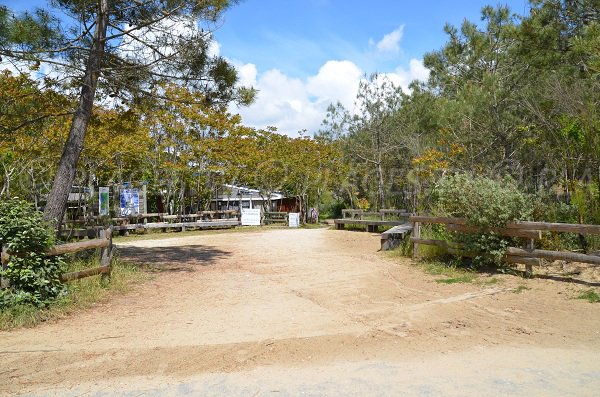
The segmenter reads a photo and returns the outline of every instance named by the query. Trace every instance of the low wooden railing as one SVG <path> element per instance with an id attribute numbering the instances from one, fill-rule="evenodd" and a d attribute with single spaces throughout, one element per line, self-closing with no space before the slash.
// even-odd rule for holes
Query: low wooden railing
<path id="1" fill-rule="evenodd" d="M 100 266 L 79 271 L 62 274 L 60 278 L 62 282 L 67 282 L 95 275 L 103 275 L 103 277 L 109 277 L 112 269 L 111 263 L 112 257 L 112 227 L 100 230 L 100 237 L 95 239 L 72 243 L 63 244 L 54 246 L 46 251 L 45 256 L 55 256 L 87 250 L 101 248 L 100 255 Z M 7 246 L 3 246 L 1 251 L 0 260 L 3 270 L 7 266 L 10 260 L 11 256 L 16 255 L 8 251 Z M 6 287 L 9 286 L 3 282 L 1 286 Z"/>
<path id="2" fill-rule="evenodd" d="M 263 215 L 263 220 L 264 224 L 268 225 L 269 224 L 288 224 L 288 212 L 264 212 Z"/>
<path id="3" fill-rule="evenodd" d="M 409 215 L 406 210 L 400 209 L 382 209 L 376 212 L 374 211 L 366 211 L 358 209 L 342 209 L 342 219 L 352 219 L 363 220 L 367 217 L 376 217 L 383 221 L 386 220 L 386 217 L 394 217 L 399 218 L 405 217 Z"/>
<path id="4" fill-rule="evenodd" d="M 532 266 L 541 264 L 540 259 L 555 260 L 562 260 L 600 265 L 600 256 L 564 251 L 555 251 L 536 249 L 535 245 L 536 241 L 541 239 L 543 231 L 563 233 L 574 233 L 584 235 L 600 235 L 600 225 L 592 225 L 538 222 L 518 222 L 508 223 L 504 228 L 483 228 L 467 225 L 467 220 L 462 218 L 419 216 L 412 216 L 408 219 L 414 224 L 411 240 L 413 244 L 413 255 L 418 257 L 418 246 L 422 244 L 436 246 L 451 254 L 468 257 L 478 255 L 478 253 L 464 251 L 464 247 L 457 243 L 443 240 L 426 239 L 421 238 L 421 224 L 444 224 L 449 231 L 472 234 L 472 233 L 491 232 L 504 236 L 524 238 L 528 240 L 526 249 L 516 247 L 508 247 L 504 260 L 508 263 L 518 263 L 525 264 L 530 272 Z"/>
<path id="5" fill-rule="evenodd" d="M 200 211 L 196 213 L 186 214 L 178 214 L 172 215 L 165 213 L 149 213 L 115 217 L 111 218 L 104 216 L 95 216 L 69 220 L 65 220 L 65 225 L 88 225 L 95 224 L 99 222 L 110 222 L 115 226 L 125 224 L 149 223 L 149 221 L 168 222 L 194 221 L 198 219 L 207 220 L 238 218 L 240 214 L 238 210 L 220 210 L 216 211 Z"/>
<path id="6" fill-rule="evenodd" d="M 335 219 L 334 222 L 337 230 L 343 230 L 347 225 L 365 227 L 368 232 L 378 232 L 381 227 L 392 227 L 404 224 L 408 222 L 407 218 L 411 215 L 404 210 L 398 209 L 383 209 L 377 212 L 370 212 L 361 210 L 349 209 L 342 209 L 342 219 Z"/>
<path id="7" fill-rule="evenodd" d="M 112 218 L 94 216 L 85 220 L 81 219 L 77 220 L 68 220 L 61 231 L 61 235 L 68 237 L 92 237 L 97 235 L 97 231 L 102 228 L 98 223 L 108 223 L 112 225 L 114 230 L 122 234 L 126 234 L 132 230 L 138 230 L 161 229 L 164 231 L 168 229 L 179 229 L 183 231 L 187 228 L 197 228 L 201 229 L 216 228 L 228 228 L 237 226 L 239 223 L 239 211 L 235 210 L 223 210 L 219 211 L 203 211 L 191 214 L 175 215 L 171 215 L 163 213 L 151 213 Z"/>

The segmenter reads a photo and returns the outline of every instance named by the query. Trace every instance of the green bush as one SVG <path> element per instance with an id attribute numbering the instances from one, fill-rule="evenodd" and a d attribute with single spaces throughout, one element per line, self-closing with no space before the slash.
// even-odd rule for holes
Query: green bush
<path id="1" fill-rule="evenodd" d="M 465 218 L 468 225 L 484 228 L 504 227 L 508 222 L 530 219 L 533 213 L 533 200 L 519 189 L 515 182 L 509 178 L 498 180 L 466 174 L 459 174 L 445 177 L 440 180 L 436 189 L 436 203 L 435 212 L 440 215 Z M 465 251 L 481 253 L 472 260 L 475 266 L 491 265 L 500 267 L 507 247 L 516 243 L 516 239 L 503 237 L 493 232 L 472 234 L 455 233 L 454 237 L 456 241 L 463 244 Z"/>
<path id="2" fill-rule="evenodd" d="M 437 210 L 447 216 L 463 217 L 467 219 L 469 225 L 484 227 L 503 227 L 509 222 L 528 219 L 532 216 L 533 210 L 532 199 L 526 194 L 520 191 L 513 179 L 509 178 L 498 180 L 466 174 L 459 174 L 452 176 L 448 176 L 441 179 L 437 187 Z"/>
<path id="3" fill-rule="evenodd" d="M 66 290 L 59 280 L 64 261 L 59 257 L 47 257 L 43 254 L 54 242 L 53 231 L 42 219 L 42 214 L 34 209 L 26 202 L 17 199 L 13 199 L 0 203 L 0 246 L 6 246 L 11 255 L 7 268 L 0 272 L 1 277 L 9 281 L 10 287 L 0 291 L 0 309 L 21 305 L 45 306 Z"/>

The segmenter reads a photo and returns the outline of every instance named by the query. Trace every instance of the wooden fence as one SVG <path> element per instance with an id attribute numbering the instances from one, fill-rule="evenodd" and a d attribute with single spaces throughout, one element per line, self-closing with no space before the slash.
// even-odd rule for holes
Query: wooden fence
<path id="1" fill-rule="evenodd" d="M 410 215 L 405 210 L 389 209 L 383 209 L 377 212 L 368 212 L 361 210 L 347 209 L 343 209 L 342 212 L 343 219 L 334 219 L 334 224 L 336 225 L 336 229 L 341 230 L 345 229 L 345 225 L 360 226 L 365 227 L 368 232 L 378 232 L 380 227 L 392 227 L 407 224 L 407 219 Z"/>
<path id="2" fill-rule="evenodd" d="M 55 256 L 87 250 L 100 248 L 100 266 L 79 271 L 62 274 L 60 278 L 62 282 L 67 282 L 95 275 L 103 275 L 103 277 L 109 277 L 112 269 L 111 263 L 112 257 L 112 228 L 100 230 L 100 237 L 95 239 L 72 243 L 63 244 L 51 247 L 45 254 L 45 256 Z M 1 252 L 0 261 L 4 270 L 7 266 L 11 256 L 16 255 L 8 251 L 4 245 Z M 9 286 L 2 281 L 2 288 Z"/>
<path id="3" fill-rule="evenodd" d="M 264 212 L 263 215 L 263 221 L 265 225 L 272 224 L 276 224 L 287 225 L 288 223 L 288 216 L 289 218 L 288 212 Z"/>
<path id="4" fill-rule="evenodd" d="M 376 212 L 365 211 L 358 209 L 342 209 L 342 219 L 348 219 L 365 220 L 365 218 L 378 218 L 378 220 L 384 221 L 390 218 L 402 218 L 407 216 L 407 211 L 400 209 L 382 209 Z"/>
<path id="5" fill-rule="evenodd" d="M 411 240 L 413 244 L 413 255 L 418 257 L 418 246 L 422 244 L 435 246 L 451 254 L 468 257 L 472 257 L 480 254 L 465 251 L 463 246 L 457 243 L 440 240 L 421 238 L 421 224 L 444 224 L 450 232 L 471 233 L 492 232 L 504 236 L 524 238 L 528 240 L 526 248 L 508 247 L 504 260 L 508 263 L 516 263 L 525 264 L 527 271 L 531 271 L 533 265 L 541 265 L 541 259 L 554 260 L 562 260 L 600 265 L 600 256 L 572 252 L 543 250 L 534 248 L 536 241 L 542 238 L 542 232 L 574 233 L 584 235 L 600 235 L 600 225 L 591 225 L 535 222 L 512 222 L 501 228 L 481 228 L 468 225 L 466 219 L 449 217 L 412 216 L 408 219 L 414 224 Z"/>
<path id="6" fill-rule="evenodd" d="M 122 234 L 127 234 L 128 231 L 137 230 L 146 231 L 152 229 L 160 229 L 164 231 L 168 229 L 179 229 L 183 231 L 187 228 L 201 229 L 220 228 L 231 228 L 239 225 L 239 211 L 235 210 L 225 210 L 221 211 L 202 211 L 194 214 L 172 215 L 161 213 L 155 213 L 141 214 L 124 217 L 109 218 L 96 216 L 84 219 L 70 220 L 66 221 L 61 233 L 65 236 L 72 237 L 94 237 L 102 227 L 96 224 L 106 222 L 111 224 L 114 231 L 118 231 Z"/>

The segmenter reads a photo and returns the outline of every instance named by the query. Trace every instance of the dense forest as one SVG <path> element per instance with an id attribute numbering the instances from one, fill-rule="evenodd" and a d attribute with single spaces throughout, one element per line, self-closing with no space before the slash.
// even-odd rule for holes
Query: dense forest
<path id="1" fill-rule="evenodd" d="M 367 76 L 360 85 L 354 110 L 332 103 L 320 131 L 309 131 L 301 138 L 290 138 L 273 129 L 259 130 L 243 126 L 243 120 L 227 111 L 232 95 L 222 102 L 206 101 L 206 92 L 173 79 L 153 82 L 151 88 L 123 100 L 109 87 L 98 92 L 73 185 L 94 187 L 145 181 L 151 194 L 178 213 L 186 208 L 204 209 L 216 188 L 225 183 L 257 188 L 266 195 L 277 190 L 302 201 L 303 205 L 319 206 L 326 217 L 343 208 L 403 208 L 412 212 L 430 211 L 440 178 L 462 172 L 502 180 L 508 176 L 537 204 L 535 216 L 543 220 L 600 223 L 600 2 L 596 0 L 532 0 L 529 15 L 517 15 L 504 6 L 483 8 L 480 21 L 466 21 L 459 27 L 446 25 L 447 41 L 442 48 L 425 54 L 424 63 L 431 73 L 427 82 L 414 82 L 405 93 L 382 75 Z M 78 99 L 64 80 L 37 77 L 34 68 L 30 74 L 0 73 L 0 198 L 20 197 L 42 207 L 52 185 Z"/>
<path id="2" fill-rule="evenodd" d="M 366 198 L 373 207 L 399 207 L 414 211 L 424 211 L 430 208 L 437 182 L 445 175 L 467 173 L 498 179 L 511 177 L 524 192 L 531 194 L 541 210 L 535 215 L 548 221 L 600 222 L 599 200 L 600 162 L 600 2 L 592 0 L 536 0 L 531 2 L 530 15 L 521 16 L 504 7 L 482 9 L 481 21 L 473 22 L 466 21 L 459 27 L 446 25 L 447 41 L 443 48 L 425 54 L 424 63 L 431 73 L 428 82 L 412 84 L 410 93 L 403 92 L 381 76 L 375 75 L 361 85 L 357 101 L 359 111 L 355 113 L 339 105 L 331 106 L 322 129 L 317 135 L 340 147 L 351 169 L 338 189 L 338 195 L 355 205 L 358 198 Z"/>

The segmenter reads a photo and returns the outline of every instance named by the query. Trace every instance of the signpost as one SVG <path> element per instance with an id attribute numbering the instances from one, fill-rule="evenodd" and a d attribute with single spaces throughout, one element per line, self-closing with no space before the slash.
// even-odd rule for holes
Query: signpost
<path id="1" fill-rule="evenodd" d="M 296 228 L 300 226 L 300 214 L 298 213 L 289 213 L 288 215 L 289 223 L 289 227 L 291 227 Z"/>
<path id="2" fill-rule="evenodd" d="M 261 212 L 260 208 L 256 209 L 246 209 L 242 208 L 241 211 L 241 222 L 242 226 L 261 226 Z"/>
<path id="3" fill-rule="evenodd" d="M 109 187 L 99 187 L 99 215 L 102 216 L 108 216 L 109 214 Z"/>
<path id="4" fill-rule="evenodd" d="M 139 194 L 138 189 L 125 189 L 121 190 L 120 199 L 120 208 L 121 216 L 126 216 L 135 215 L 139 214 Z"/>

